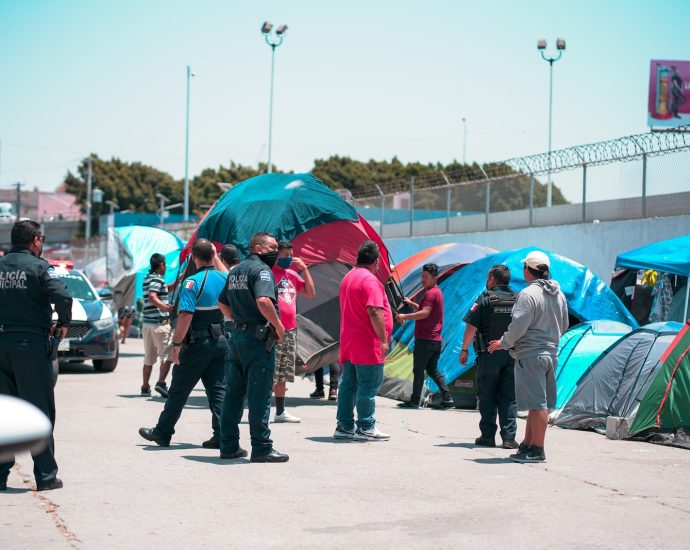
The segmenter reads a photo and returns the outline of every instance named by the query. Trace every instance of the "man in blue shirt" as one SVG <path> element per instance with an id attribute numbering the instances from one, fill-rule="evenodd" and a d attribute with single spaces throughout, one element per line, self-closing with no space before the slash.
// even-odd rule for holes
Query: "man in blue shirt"
<path id="1" fill-rule="evenodd" d="M 175 364 L 168 399 L 155 428 L 140 428 L 139 433 L 143 438 L 165 447 L 169 446 L 177 422 L 192 390 L 201 379 L 204 386 L 212 415 L 213 437 L 201 444 L 205 448 L 219 448 L 220 415 L 224 394 L 224 366 L 229 347 L 224 332 L 224 317 L 218 306 L 218 299 L 226 284 L 227 274 L 213 267 L 222 265 L 216 259 L 215 248 L 207 239 L 200 239 L 192 246 L 192 258 L 198 270 L 195 274 L 185 279 L 180 290 L 179 313 L 173 339 L 172 359 Z"/>

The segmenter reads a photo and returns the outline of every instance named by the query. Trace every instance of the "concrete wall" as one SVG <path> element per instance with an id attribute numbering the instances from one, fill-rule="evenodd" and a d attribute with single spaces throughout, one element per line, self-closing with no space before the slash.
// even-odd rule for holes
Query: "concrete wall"
<path id="1" fill-rule="evenodd" d="M 515 249 L 530 246 L 537 246 L 567 257 L 588 267 L 606 282 L 610 281 L 611 272 L 614 266 L 616 256 L 628 250 L 663 240 L 690 234 L 690 215 L 659 218 L 527 228 L 498 231 L 464 233 L 458 234 L 439 234 L 432 236 L 396 238 L 388 238 L 384 239 L 394 261 L 399 262 L 411 255 L 430 246 L 452 242 L 465 242 L 489 246 L 499 250 Z"/>

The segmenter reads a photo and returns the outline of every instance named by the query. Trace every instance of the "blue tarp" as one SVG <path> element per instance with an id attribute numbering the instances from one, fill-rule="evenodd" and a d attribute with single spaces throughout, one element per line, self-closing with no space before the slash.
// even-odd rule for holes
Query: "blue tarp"
<path id="1" fill-rule="evenodd" d="M 133 258 L 133 269 L 135 273 L 135 280 L 134 293 L 135 299 L 143 297 L 143 281 L 150 268 L 150 258 L 152 254 L 157 253 L 163 254 L 166 258 L 166 269 L 165 282 L 170 285 L 176 278 L 179 266 L 179 256 L 184 243 L 175 235 L 167 231 L 155 227 L 133 226 L 127 226 L 114 229 Z"/>
<path id="2" fill-rule="evenodd" d="M 680 237 L 655 243 L 639 248 L 631 250 L 619 255 L 616 260 L 616 267 L 636 269 L 650 269 L 666 273 L 690 277 L 690 235 Z"/>
<path id="3" fill-rule="evenodd" d="M 631 326 L 616 321 L 604 320 L 597 320 L 576 325 L 562 336 L 559 347 L 559 359 L 556 371 L 557 400 L 556 409 L 562 408 L 573 395 L 582 376 L 601 354 L 622 337 L 629 333 L 633 330 Z"/>
<path id="4" fill-rule="evenodd" d="M 439 368 L 447 381 L 452 382 L 469 369 L 474 363 L 474 352 L 470 347 L 470 357 L 467 365 L 463 366 L 459 364 L 458 359 L 465 327 L 463 318 L 478 296 L 485 288 L 486 274 L 494 264 L 506 264 L 510 269 L 512 278 L 511 287 L 518 292 L 526 286 L 523 276 L 523 266 L 521 262 L 531 250 L 540 250 L 550 256 L 552 278 L 559 282 L 568 302 L 569 314 L 581 322 L 606 319 L 623 323 L 637 328 L 638 324 L 618 298 L 603 281 L 587 268 L 569 259 L 538 248 L 525 248 L 516 250 L 496 253 L 466 266 L 440 284 L 445 299 L 445 311 L 443 333 L 443 346 Z M 405 326 L 396 330 L 395 339 L 413 348 L 414 323 L 406 323 Z M 428 382 L 431 389 L 436 389 L 432 382 Z"/>

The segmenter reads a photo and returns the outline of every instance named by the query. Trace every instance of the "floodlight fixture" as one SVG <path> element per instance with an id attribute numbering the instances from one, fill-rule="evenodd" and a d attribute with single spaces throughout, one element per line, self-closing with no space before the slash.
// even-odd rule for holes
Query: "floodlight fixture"
<path id="1" fill-rule="evenodd" d="M 288 27 L 286 24 L 281 24 L 276 30 L 276 34 L 280 36 L 281 35 L 282 35 L 287 31 Z"/>
<path id="2" fill-rule="evenodd" d="M 566 48 L 566 46 L 565 39 L 561 38 L 558 38 L 556 42 L 557 49 L 560 50 L 565 50 Z"/>
<path id="3" fill-rule="evenodd" d="M 539 39 L 537 43 L 537 49 L 540 50 L 545 50 L 547 46 L 547 40 L 543 38 L 541 39 Z"/>
<path id="4" fill-rule="evenodd" d="M 265 21 L 262 26 L 261 28 L 261 32 L 265 34 L 268 34 L 271 30 L 273 28 L 273 24 L 271 22 L 267 21 Z"/>

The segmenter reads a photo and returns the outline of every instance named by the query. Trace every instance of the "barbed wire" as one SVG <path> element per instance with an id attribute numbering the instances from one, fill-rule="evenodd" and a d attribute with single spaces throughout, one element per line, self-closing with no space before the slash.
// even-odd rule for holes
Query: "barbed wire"
<path id="1" fill-rule="evenodd" d="M 512 158 L 502 162 L 468 165 L 458 169 L 414 177 L 414 188 L 428 190 L 474 184 L 478 182 L 502 180 L 556 173 L 580 168 L 584 165 L 591 166 L 638 160 L 645 156 L 659 156 L 690 149 L 690 125 L 666 131 L 651 132 L 557 150 L 552 152 Z M 354 199 L 369 199 L 409 191 L 411 178 L 394 180 L 352 193 Z"/>

